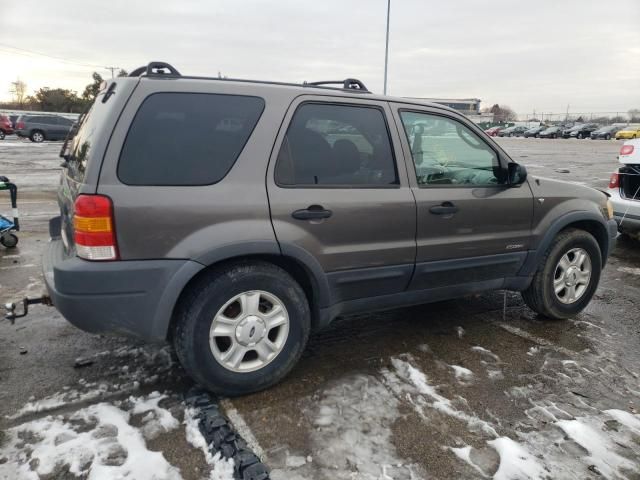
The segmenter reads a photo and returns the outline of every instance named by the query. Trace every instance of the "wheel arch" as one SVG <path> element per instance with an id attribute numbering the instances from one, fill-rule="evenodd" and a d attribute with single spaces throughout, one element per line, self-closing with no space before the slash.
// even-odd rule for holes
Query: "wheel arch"
<path id="1" fill-rule="evenodd" d="M 609 252 L 610 243 L 607 225 L 605 223 L 603 218 L 594 212 L 586 211 L 575 211 L 566 214 L 555 220 L 547 230 L 535 251 L 529 255 L 519 274 L 520 275 L 530 275 L 534 274 L 542 258 L 556 236 L 562 231 L 573 228 L 583 230 L 594 236 L 601 250 L 602 262 L 604 268 Z"/>
<path id="2" fill-rule="evenodd" d="M 196 272 L 183 286 L 177 296 L 166 326 L 165 339 L 171 339 L 175 317 L 175 312 L 184 296 L 191 286 L 203 276 L 209 274 L 212 270 L 221 268 L 239 262 L 266 262 L 278 266 L 291 275 L 302 288 L 307 298 L 312 316 L 311 321 L 314 330 L 322 327 L 326 322 L 322 313 L 322 308 L 329 305 L 329 286 L 326 276 L 317 261 L 310 254 L 299 247 L 293 245 L 283 248 L 282 252 L 268 248 L 263 248 L 245 245 L 246 250 L 242 252 L 242 245 L 235 245 L 226 255 L 222 252 L 207 256 L 209 261 L 203 264 L 203 268 Z M 230 254 L 231 250 L 236 253 Z"/>

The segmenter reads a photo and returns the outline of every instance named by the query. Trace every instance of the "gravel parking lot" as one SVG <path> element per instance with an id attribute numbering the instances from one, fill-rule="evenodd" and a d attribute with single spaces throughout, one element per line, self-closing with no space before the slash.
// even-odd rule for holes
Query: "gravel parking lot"
<path id="1" fill-rule="evenodd" d="M 640 294 L 640 242 L 621 237 L 603 274 L 600 286 L 588 309 L 575 319 L 558 322 L 540 320 L 522 304 L 519 294 L 499 292 L 429 305 L 340 319 L 312 339 L 302 360 L 285 381 L 270 390 L 240 398 L 219 400 L 220 407 L 254 451 L 272 469 L 271 478 L 278 480 L 316 479 L 321 480 L 528 478 L 640 478 L 640 328 L 637 317 Z M 0 323 L 0 478 L 71 478 L 90 467 L 96 478 L 167 479 L 231 478 L 232 466 L 220 457 L 207 456 L 193 423 L 193 410 L 184 406 L 183 395 L 191 386 L 166 345 L 142 345 L 130 339 L 92 335 L 76 330 L 51 308 L 37 306 L 26 320 Z M 22 229 L 19 247 L 11 252 L 0 248 L 0 301 L 41 293 L 40 253 L 48 238 L 47 220 L 57 214 L 55 191 L 58 181 L 60 143 L 35 144 L 9 137 L 0 143 L 0 172 L 19 185 Z M 505 149 L 533 175 L 557 178 L 605 189 L 622 142 L 608 141 L 498 138 Z"/>

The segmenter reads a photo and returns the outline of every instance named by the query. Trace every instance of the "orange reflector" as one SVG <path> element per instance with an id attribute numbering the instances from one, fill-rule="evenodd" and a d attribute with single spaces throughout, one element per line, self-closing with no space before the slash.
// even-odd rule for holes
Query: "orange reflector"
<path id="1" fill-rule="evenodd" d="M 85 232 L 89 233 L 96 232 L 111 232 L 112 230 L 111 218 L 107 217 L 83 217 L 76 215 L 74 218 L 74 230 L 77 232 Z"/>

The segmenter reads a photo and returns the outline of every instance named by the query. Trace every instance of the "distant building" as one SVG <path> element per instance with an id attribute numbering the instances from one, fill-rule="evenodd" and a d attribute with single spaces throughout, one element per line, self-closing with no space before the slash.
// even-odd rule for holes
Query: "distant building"
<path id="1" fill-rule="evenodd" d="M 476 98 L 458 99 L 443 99 L 433 98 L 411 97 L 410 98 L 443 105 L 458 111 L 466 115 L 471 116 L 480 114 L 480 106 L 481 100 Z"/>

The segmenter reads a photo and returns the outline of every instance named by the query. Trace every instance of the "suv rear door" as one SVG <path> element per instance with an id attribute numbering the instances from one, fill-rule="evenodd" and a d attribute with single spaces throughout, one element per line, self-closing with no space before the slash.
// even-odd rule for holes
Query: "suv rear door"
<path id="1" fill-rule="evenodd" d="M 485 288 L 501 288 L 504 278 L 515 275 L 524 261 L 530 242 L 533 207 L 533 196 L 527 182 L 517 187 L 506 186 L 506 155 L 486 140 L 478 128 L 462 116 L 439 109 L 410 105 L 394 104 L 394 114 L 402 135 L 402 142 L 407 160 L 410 180 L 417 204 L 417 253 L 415 273 L 410 288 L 419 290 L 468 284 L 473 291 Z"/>
<path id="2" fill-rule="evenodd" d="M 314 258 L 328 277 L 333 303 L 360 298 L 395 293 L 406 289 L 414 267 L 415 251 L 415 202 L 409 187 L 398 136 L 386 102 L 338 97 L 300 96 L 291 105 L 277 139 L 270 163 L 267 182 L 273 227 L 283 252 Z"/>

